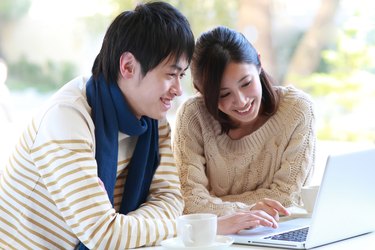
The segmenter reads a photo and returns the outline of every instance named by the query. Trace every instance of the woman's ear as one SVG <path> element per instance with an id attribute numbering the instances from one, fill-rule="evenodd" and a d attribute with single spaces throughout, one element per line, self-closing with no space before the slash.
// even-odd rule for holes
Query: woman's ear
<path id="1" fill-rule="evenodd" d="M 128 79 L 133 77 L 135 73 L 137 63 L 138 63 L 133 54 L 129 52 L 125 52 L 120 56 L 120 60 L 119 64 L 120 68 L 120 73 L 123 78 Z"/>

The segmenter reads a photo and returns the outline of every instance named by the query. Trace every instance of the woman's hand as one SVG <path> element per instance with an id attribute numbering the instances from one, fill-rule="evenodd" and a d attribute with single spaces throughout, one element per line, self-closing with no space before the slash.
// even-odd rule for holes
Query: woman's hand
<path id="1" fill-rule="evenodd" d="M 291 214 L 290 213 L 285 207 L 281 205 L 281 203 L 275 200 L 274 200 L 266 198 L 263 199 L 255 204 L 256 205 L 251 208 L 251 211 L 256 210 L 261 210 L 265 212 L 269 215 L 272 216 L 277 222 L 279 219 L 279 214 L 287 216 Z"/>
<path id="2" fill-rule="evenodd" d="M 228 215 L 224 216 L 218 217 L 218 223 L 217 234 L 221 235 L 230 234 L 234 234 L 244 229 L 255 228 L 253 227 L 261 226 L 277 228 L 277 222 L 272 216 L 265 212 L 260 210 L 253 210 L 251 211 L 243 211 Z"/>

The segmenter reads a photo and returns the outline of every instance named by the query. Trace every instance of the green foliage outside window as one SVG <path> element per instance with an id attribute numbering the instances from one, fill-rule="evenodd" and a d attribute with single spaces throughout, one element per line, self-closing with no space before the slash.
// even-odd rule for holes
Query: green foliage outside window
<path id="1" fill-rule="evenodd" d="M 70 80 L 76 76 L 76 67 L 73 63 L 69 62 L 62 62 L 48 61 L 43 64 L 35 63 L 31 62 L 24 57 L 14 63 L 8 64 L 9 76 L 7 84 L 9 88 L 15 90 L 20 90 L 28 88 L 32 88 L 36 89 L 41 92 L 49 92 L 54 91 Z"/>
<path id="2" fill-rule="evenodd" d="M 321 68 L 319 72 L 314 73 L 308 77 L 300 78 L 295 78 L 296 85 L 312 95 L 316 101 L 318 108 L 322 111 L 321 116 L 323 122 L 318 132 L 318 138 L 324 140 L 361 141 L 375 141 L 374 115 L 371 115 L 372 109 L 370 100 L 375 100 L 375 41 L 372 36 L 368 36 L 368 34 L 374 34 L 375 30 L 365 34 L 359 30 L 360 27 L 344 29 L 340 35 L 335 48 L 323 51 L 322 58 Z M 351 117 L 353 113 L 358 113 L 366 117 L 369 122 L 365 123 L 355 122 L 355 116 Z M 349 127 L 344 121 L 352 121 Z M 324 107 L 319 107 L 319 105 L 324 105 Z"/>
<path id="3" fill-rule="evenodd" d="M 0 3 L 0 24 L 4 21 L 8 21 L 16 19 L 26 14 L 29 9 L 31 5 L 31 0 L 1 0 Z"/>

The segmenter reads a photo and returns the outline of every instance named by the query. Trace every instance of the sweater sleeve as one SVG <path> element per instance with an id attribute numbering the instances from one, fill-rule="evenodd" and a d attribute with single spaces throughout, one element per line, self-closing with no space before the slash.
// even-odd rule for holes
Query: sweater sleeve
<path id="1" fill-rule="evenodd" d="M 205 141 L 201 125 L 200 119 L 205 119 L 203 114 L 207 114 L 206 111 L 200 110 L 203 108 L 196 99 L 192 99 L 181 106 L 176 118 L 176 125 L 173 138 L 173 150 L 177 165 L 179 169 L 179 173 L 181 181 L 183 195 L 185 202 L 185 206 L 184 213 L 195 213 L 204 212 L 213 213 L 219 215 L 223 215 L 232 213 L 239 209 L 248 209 L 248 206 L 240 202 L 226 202 L 217 197 L 210 194 L 209 187 L 209 179 L 206 172 L 206 160 L 204 150 L 204 145 Z"/>
<path id="2" fill-rule="evenodd" d="M 221 197 L 224 201 L 234 202 L 241 201 L 246 204 L 250 205 L 255 203 L 263 198 L 269 198 L 280 201 L 285 206 L 297 205 L 300 204 L 300 191 L 301 187 L 309 182 L 312 176 L 315 162 L 316 139 L 315 128 L 315 119 L 312 102 L 306 95 L 302 95 L 294 101 L 293 108 L 281 115 L 285 121 L 285 126 L 293 124 L 294 128 L 290 136 L 283 135 L 285 138 L 287 146 L 284 148 L 278 170 L 274 174 L 269 187 L 262 187 L 252 191 L 248 191 L 241 194 L 233 195 L 229 195 Z"/>
<path id="3" fill-rule="evenodd" d="M 155 219 L 151 225 L 145 224 L 146 228 L 147 229 L 136 233 L 140 235 L 144 234 L 143 241 L 135 246 L 150 245 L 158 244 L 162 240 L 175 236 L 176 232 L 175 219 L 182 214 L 184 205 L 181 190 L 180 182 L 175 162 L 171 148 L 171 130 L 169 124 L 164 120 L 163 120 L 159 122 L 159 142 L 160 164 L 156 171 L 150 188 L 150 192 L 146 202 L 140 206 L 140 208 L 128 214 L 139 219 L 151 218 Z"/>
<path id="4" fill-rule="evenodd" d="M 159 126 L 160 137 L 159 142 L 161 161 L 153 179 L 147 201 L 137 210 L 127 215 L 117 213 L 108 199 L 107 195 L 98 182 L 97 169 L 94 150 L 94 137 L 93 130 L 90 126 L 89 117 L 81 111 L 72 106 L 60 105 L 55 105 L 44 116 L 39 128 L 35 128 L 36 137 L 31 150 L 31 155 L 39 172 L 41 181 L 46 187 L 50 195 L 51 202 L 55 204 L 63 220 L 79 241 L 83 242 L 88 248 L 99 249 L 124 249 L 157 244 L 162 240 L 175 234 L 175 224 L 174 219 L 182 212 L 182 201 L 177 173 L 170 148 L 170 130 L 167 124 Z"/>

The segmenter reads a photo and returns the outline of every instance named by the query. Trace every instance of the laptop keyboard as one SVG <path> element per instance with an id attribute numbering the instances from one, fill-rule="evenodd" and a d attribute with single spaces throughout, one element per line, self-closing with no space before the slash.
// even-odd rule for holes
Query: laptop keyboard
<path id="1" fill-rule="evenodd" d="M 304 227 L 306 228 L 303 228 L 287 232 L 274 235 L 266 237 L 265 239 L 280 240 L 286 241 L 301 242 L 305 241 L 308 233 L 309 227 Z"/>

